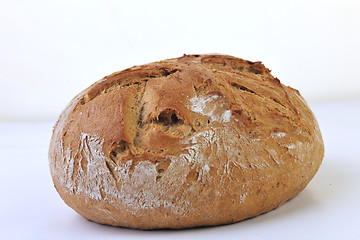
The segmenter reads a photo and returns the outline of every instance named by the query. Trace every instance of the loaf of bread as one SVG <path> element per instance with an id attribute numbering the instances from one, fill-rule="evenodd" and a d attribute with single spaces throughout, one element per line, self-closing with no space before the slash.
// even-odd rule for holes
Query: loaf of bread
<path id="1" fill-rule="evenodd" d="M 240 221 L 274 209 L 301 192 L 317 172 L 324 155 L 324 147 L 318 124 L 307 104 L 298 91 L 281 84 L 261 62 L 252 62 L 226 55 L 185 55 L 181 57 L 134 67 L 108 75 L 83 91 L 74 98 L 62 113 L 54 128 L 49 151 L 49 159 L 52 178 L 56 189 L 64 202 L 85 218 L 98 223 L 140 229 L 170 228 L 174 229 L 225 224 Z"/>

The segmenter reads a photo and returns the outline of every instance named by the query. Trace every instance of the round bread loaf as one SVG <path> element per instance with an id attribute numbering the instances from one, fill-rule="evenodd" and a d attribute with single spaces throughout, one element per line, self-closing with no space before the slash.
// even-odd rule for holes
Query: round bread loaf
<path id="1" fill-rule="evenodd" d="M 133 67 L 105 77 L 77 95 L 62 113 L 54 128 L 49 151 L 50 168 L 55 187 L 65 203 L 85 218 L 99 223 L 139 229 L 184 228 L 232 223 L 272 210 L 301 192 L 317 172 L 324 154 L 323 142 L 317 122 L 308 106 L 297 90 L 283 85 L 259 62 L 252 62 L 226 55 L 185 55 L 181 57 Z"/>

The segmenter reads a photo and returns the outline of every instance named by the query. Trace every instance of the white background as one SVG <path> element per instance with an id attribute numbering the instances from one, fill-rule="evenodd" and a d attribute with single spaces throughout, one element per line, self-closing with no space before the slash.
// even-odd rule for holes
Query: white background
<path id="1" fill-rule="evenodd" d="M 212 0 L 204 1 L 189 0 L 175 1 L 106 1 L 8 1 L 0 0 L 0 121 L 25 121 L 54 120 L 74 95 L 101 78 L 112 73 L 132 66 L 193 53 L 222 53 L 254 61 L 262 61 L 285 84 L 298 89 L 309 102 L 329 101 L 360 97 L 360 60 L 360 0 L 333 0 L 269 1 L 265 0 L 243 1 Z"/>
<path id="2" fill-rule="evenodd" d="M 359 217 L 360 181 L 360 62 L 360 0 L 246 1 L 186 1 L 38 1 L 0 1 L 0 239 L 194 239 L 360 239 Z M 64 107 L 76 94 L 97 80 L 113 72 L 133 66 L 164 59 L 181 56 L 185 53 L 222 53 L 254 61 L 262 61 L 285 84 L 298 89 L 309 103 L 319 122 L 325 144 L 325 157 L 318 173 L 305 190 L 297 197 L 275 210 L 249 220 L 225 226 L 175 231 L 141 231 L 110 227 L 86 221 L 63 203 L 53 187 L 47 160 L 47 152 L 53 124 Z"/>

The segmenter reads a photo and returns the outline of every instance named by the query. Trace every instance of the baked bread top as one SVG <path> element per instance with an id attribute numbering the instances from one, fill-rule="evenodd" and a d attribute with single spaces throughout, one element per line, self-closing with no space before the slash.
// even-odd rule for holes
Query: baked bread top
<path id="1" fill-rule="evenodd" d="M 299 193 L 313 177 L 322 161 L 324 149 L 320 131 L 317 122 L 305 101 L 297 90 L 281 84 L 261 62 L 252 62 L 230 56 L 220 55 L 185 55 L 181 57 L 133 67 L 105 77 L 77 95 L 66 108 L 55 125 L 49 151 L 50 166 L 55 187 L 64 201 L 87 219 L 113 225 L 145 229 L 160 228 L 178 228 L 222 224 L 241 220 L 271 210 Z"/>

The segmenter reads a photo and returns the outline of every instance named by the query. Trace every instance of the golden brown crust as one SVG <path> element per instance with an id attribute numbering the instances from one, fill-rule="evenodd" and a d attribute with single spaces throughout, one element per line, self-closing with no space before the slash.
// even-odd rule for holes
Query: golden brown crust
<path id="1" fill-rule="evenodd" d="M 67 204 L 87 219 L 104 224 L 143 229 L 166 228 L 182 228 L 231 223 L 261 214 L 279 206 L 302 191 L 315 174 L 322 161 L 324 150 L 321 134 L 313 114 L 298 91 L 283 85 L 259 62 L 252 62 L 229 56 L 219 55 L 184 55 L 183 57 L 137 66 L 112 74 L 97 82 L 76 96 L 63 112 L 55 126 L 50 145 L 49 158 L 52 176 L 56 189 Z"/>

